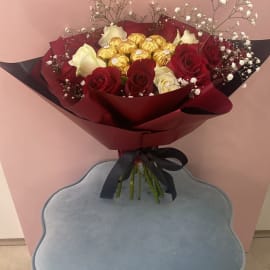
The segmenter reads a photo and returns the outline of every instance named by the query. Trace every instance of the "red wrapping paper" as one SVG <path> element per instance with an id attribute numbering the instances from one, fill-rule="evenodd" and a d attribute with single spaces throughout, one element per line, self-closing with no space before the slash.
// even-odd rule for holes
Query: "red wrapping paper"
<path id="1" fill-rule="evenodd" d="M 78 117 L 71 117 L 74 121 L 103 144 L 110 149 L 117 149 L 123 151 L 169 144 L 191 132 L 202 124 L 207 120 L 217 115 L 226 113 L 230 111 L 232 107 L 230 100 L 222 93 L 216 89 L 213 83 L 209 83 L 198 97 L 191 99 L 189 98 L 190 86 L 185 87 L 168 93 L 154 96 L 146 96 L 142 97 L 126 98 L 102 92 L 95 91 L 86 96 L 78 102 L 71 104 L 63 97 L 63 91 L 58 79 L 58 74 L 54 73 L 51 68 L 46 62 L 54 55 L 64 55 L 67 50 L 70 55 L 74 54 L 77 49 L 85 43 L 86 43 L 98 49 L 97 43 L 100 37 L 100 31 L 97 31 L 96 35 L 89 39 L 83 34 L 67 38 L 61 38 L 51 43 L 51 47 L 42 60 L 42 64 L 41 71 L 42 75 L 47 82 L 50 90 L 59 100 L 62 106 L 73 112 Z M 128 34 L 138 32 L 148 35 L 153 34 L 160 34 L 170 41 L 176 36 L 177 28 L 181 34 L 186 29 L 192 32 L 196 33 L 196 29 L 179 22 L 161 17 L 162 25 L 159 29 L 155 28 L 153 24 L 137 23 L 124 21 L 120 24 Z M 193 114 L 185 113 L 188 111 L 193 111 Z M 200 112 L 208 112 L 203 114 Z"/>

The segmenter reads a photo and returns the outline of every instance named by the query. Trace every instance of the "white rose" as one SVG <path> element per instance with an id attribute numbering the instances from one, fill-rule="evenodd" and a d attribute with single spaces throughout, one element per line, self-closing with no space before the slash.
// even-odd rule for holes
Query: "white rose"
<path id="1" fill-rule="evenodd" d="M 177 46 L 180 42 L 181 44 L 181 36 L 178 29 L 177 30 L 177 34 L 173 42 L 173 44 Z"/>
<path id="2" fill-rule="evenodd" d="M 101 59 L 97 57 L 95 50 L 89 45 L 85 44 L 79 48 L 73 56 L 71 61 L 70 59 L 69 63 L 70 65 L 75 67 L 77 68 L 76 73 L 77 77 L 79 75 L 86 77 L 91 74 L 96 68 L 101 67 L 106 67 L 106 63 Z"/>
<path id="3" fill-rule="evenodd" d="M 111 25 L 109 26 L 105 26 L 103 32 L 102 36 L 98 43 L 101 47 L 103 47 L 109 44 L 110 40 L 115 37 L 118 37 L 122 39 L 126 39 L 127 37 L 127 33 L 124 31 L 122 27 L 119 27 L 115 25 Z"/>
<path id="4" fill-rule="evenodd" d="M 183 36 L 181 38 L 181 44 L 197 44 L 199 42 L 196 38 L 195 34 L 191 33 L 187 30 L 185 30 Z"/>
<path id="5" fill-rule="evenodd" d="M 177 80 L 177 79 L 173 73 L 169 68 L 165 67 L 156 67 L 155 70 L 155 74 L 154 83 L 158 89 L 159 93 L 161 94 L 169 92 L 176 90 L 180 88 L 180 86 Z"/>

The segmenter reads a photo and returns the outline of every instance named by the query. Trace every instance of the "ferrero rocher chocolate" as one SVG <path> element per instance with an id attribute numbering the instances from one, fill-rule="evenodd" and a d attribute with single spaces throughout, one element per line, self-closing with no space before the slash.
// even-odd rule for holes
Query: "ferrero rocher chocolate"
<path id="1" fill-rule="evenodd" d="M 115 47 L 117 49 L 119 45 L 122 41 L 122 39 L 118 37 L 115 37 L 111 39 L 109 43 L 109 44 L 111 47 Z"/>
<path id="2" fill-rule="evenodd" d="M 137 45 L 133 42 L 129 40 L 125 40 L 127 41 L 123 41 L 119 44 L 118 49 L 119 53 L 122 54 L 131 54 L 134 50 L 135 49 L 137 48 Z"/>
<path id="3" fill-rule="evenodd" d="M 114 47 L 106 46 L 98 50 L 97 55 L 104 60 L 110 59 L 111 58 L 115 55 L 117 54 L 117 50 Z"/>
<path id="4" fill-rule="evenodd" d="M 138 60 L 147 59 L 151 59 L 151 53 L 145 50 L 141 49 L 135 49 L 132 53 L 130 57 L 131 61 L 133 62 Z"/>
<path id="5" fill-rule="evenodd" d="M 120 70 L 123 75 L 125 75 L 127 70 L 127 68 L 129 65 L 129 58 L 127 56 L 123 55 L 120 55 L 118 54 L 114 56 L 109 60 L 108 65 L 108 66 L 112 66 L 116 67 Z"/>
<path id="6" fill-rule="evenodd" d="M 151 53 L 152 53 L 158 49 L 159 49 L 159 47 L 157 43 L 151 38 L 146 38 L 144 42 L 142 43 L 140 47 L 141 47 L 141 49 L 148 51 Z"/>
<path id="7" fill-rule="evenodd" d="M 171 59 L 171 54 L 169 50 L 165 50 L 161 49 L 156 51 L 155 51 L 153 55 L 153 58 L 156 63 L 160 66 L 164 66 L 168 64 L 168 63 Z"/>
<path id="8" fill-rule="evenodd" d="M 165 39 L 166 38 L 161 37 L 163 36 L 157 35 L 153 35 L 148 38 L 151 38 L 158 44 L 160 48 L 163 48 L 166 44 L 167 43 Z"/>
<path id="9" fill-rule="evenodd" d="M 163 47 L 162 48 L 163 50 L 167 50 L 171 52 L 171 53 L 175 53 L 174 52 L 176 48 L 176 45 L 175 45 L 172 43 L 168 43 Z"/>
<path id="10" fill-rule="evenodd" d="M 128 36 L 128 40 L 132 41 L 133 42 L 138 46 L 140 46 L 142 43 L 146 38 L 144 34 L 138 33 L 133 33 Z"/>

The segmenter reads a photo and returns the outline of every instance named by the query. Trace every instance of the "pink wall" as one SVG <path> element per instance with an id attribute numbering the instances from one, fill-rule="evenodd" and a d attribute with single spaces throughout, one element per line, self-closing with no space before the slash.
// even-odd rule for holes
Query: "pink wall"
<path id="1" fill-rule="evenodd" d="M 33 251 L 42 233 L 40 218 L 42 206 L 51 194 L 61 187 L 79 179 L 93 164 L 116 156 L 115 152 L 106 149 L 72 122 L 46 101 L 0 69 L 0 121 L 1 125 L 0 140 L 0 156 L 29 247 Z M 269 162 L 270 158 L 269 143 L 270 132 L 269 89 L 270 82 L 269 75 L 270 61 L 268 60 L 263 69 L 249 80 L 248 88 L 243 89 L 232 96 L 234 108 L 230 114 L 211 120 L 193 133 L 175 143 L 174 145 L 184 150 L 190 159 L 189 167 L 194 175 L 206 180 L 222 188 L 231 198 L 234 208 L 234 226 L 244 245 L 248 249 L 254 230 L 270 177 Z M 13 0 L 7 1 L 1 0 L 0 5 L 1 14 L 0 19 L 0 59 L 4 61 L 18 61 L 42 55 L 46 51 L 48 41 L 55 39 L 67 25 L 78 27 L 87 23 L 87 10 L 88 0 L 73 1 L 59 0 Z M 255 39 L 269 38 L 268 18 L 269 0 L 261 0 L 254 4 L 260 15 L 260 20 L 257 28 L 253 28 L 251 37 Z"/>

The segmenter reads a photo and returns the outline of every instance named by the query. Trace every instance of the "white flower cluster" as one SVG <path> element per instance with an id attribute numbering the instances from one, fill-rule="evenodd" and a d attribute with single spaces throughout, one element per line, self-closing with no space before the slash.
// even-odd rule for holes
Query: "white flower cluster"
<path id="1" fill-rule="evenodd" d="M 213 34 L 217 34 L 223 32 L 229 39 L 233 35 L 234 38 L 237 39 L 235 33 L 237 32 L 236 29 L 241 25 L 241 21 L 245 20 L 249 22 L 253 25 L 256 25 L 256 21 L 258 17 L 257 13 L 253 11 L 253 5 L 252 1 L 248 0 L 234 0 L 234 5 L 228 5 L 231 9 L 223 18 L 218 12 L 225 6 L 230 3 L 231 4 L 232 0 L 212 0 L 210 1 L 212 9 L 211 16 L 204 14 L 195 7 L 191 7 L 187 2 L 183 7 L 177 6 L 174 10 L 174 14 L 173 18 L 183 21 L 195 27 L 199 30 L 201 30 L 201 35 L 205 31 Z M 219 20 L 216 18 L 219 17 Z M 232 26 L 232 22 L 234 23 Z"/>

